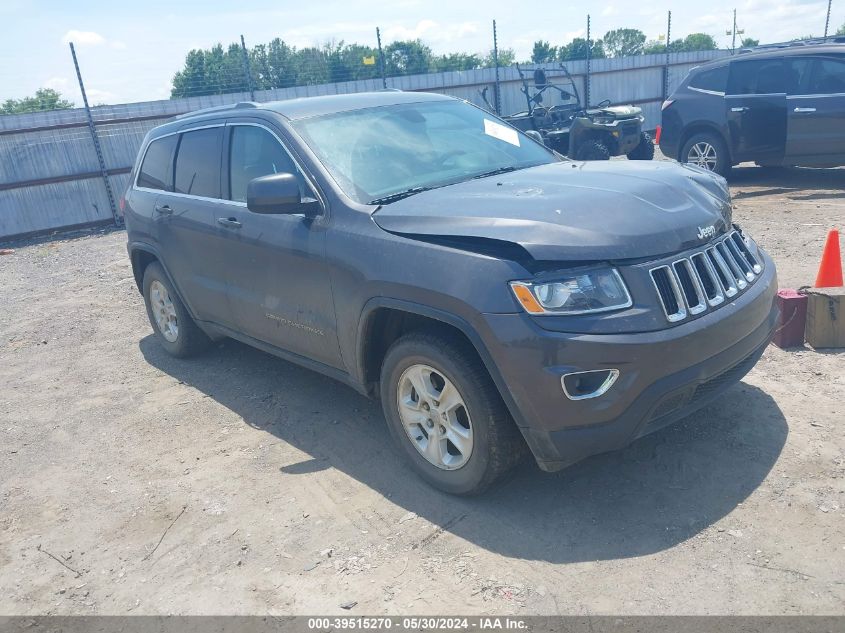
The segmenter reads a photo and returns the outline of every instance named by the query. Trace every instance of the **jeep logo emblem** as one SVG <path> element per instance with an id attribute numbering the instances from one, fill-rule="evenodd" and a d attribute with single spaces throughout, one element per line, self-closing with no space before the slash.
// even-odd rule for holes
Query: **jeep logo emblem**
<path id="1" fill-rule="evenodd" d="M 699 239 L 710 238 L 714 237 L 716 234 L 716 227 L 712 225 L 707 227 L 698 227 L 698 232 L 697 236 Z"/>

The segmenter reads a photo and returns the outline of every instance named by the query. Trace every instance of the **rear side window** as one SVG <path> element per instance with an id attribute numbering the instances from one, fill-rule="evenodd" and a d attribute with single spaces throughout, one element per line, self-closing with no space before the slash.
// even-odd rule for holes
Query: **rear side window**
<path id="1" fill-rule="evenodd" d="M 782 58 L 731 62 L 728 89 L 729 94 L 736 95 L 759 94 L 769 94 L 786 93 L 786 75 Z"/>
<path id="2" fill-rule="evenodd" d="M 179 136 L 171 135 L 152 141 L 148 147 L 137 180 L 137 186 L 158 190 L 170 190 L 172 185 L 170 167 L 174 149 Z"/>
<path id="3" fill-rule="evenodd" d="M 263 128 L 252 126 L 237 125 L 232 128 L 230 151 L 230 196 L 233 201 L 246 202 L 247 186 L 251 179 L 277 173 L 290 173 L 299 176 L 298 171 L 293 161 L 279 142 L 272 134 Z"/>
<path id="4" fill-rule="evenodd" d="M 814 62 L 811 77 L 808 94 L 830 94 L 845 93 L 845 62 L 839 60 L 827 58 L 817 58 Z"/>
<path id="5" fill-rule="evenodd" d="M 220 198 L 220 172 L 222 145 L 222 127 L 216 127 L 182 133 L 177 153 L 175 165 L 175 171 L 174 192 L 212 198 Z"/>
<path id="6" fill-rule="evenodd" d="M 724 94 L 727 86 L 729 65 L 726 65 L 715 68 L 702 71 L 693 76 L 690 81 L 689 87 Z"/>

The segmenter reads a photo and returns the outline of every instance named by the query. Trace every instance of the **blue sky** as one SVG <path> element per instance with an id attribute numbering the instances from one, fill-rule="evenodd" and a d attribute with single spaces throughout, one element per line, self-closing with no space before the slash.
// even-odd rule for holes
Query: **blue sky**
<path id="1" fill-rule="evenodd" d="M 0 100 L 32 94 L 41 85 L 55 88 L 81 103 L 66 40 L 74 39 L 91 103 L 115 103 L 168 98 L 171 75 L 180 68 L 188 49 L 236 41 L 242 32 L 248 45 L 268 41 L 277 36 L 298 47 L 334 40 L 375 44 L 375 26 L 381 26 L 383 41 L 420 37 L 437 52 L 453 51 L 484 52 L 491 48 L 491 19 L 497 18 L 500 46 L 515 48 L 519 59 L 529 57 L 532 43 L 540 37 L 558 45 L 584 34 L 586 13 L 592 14 L 594 33 L 600 36 L 612 27 L 638 27 L 652 39 L 665 32 L 666 10 L 673 10 L 672 38 L 700 30 L 712 34 L 721 45 L 728 47 L 732 8 L 738 8 L 738 24 L 750 36 L 766 41 L 780 41 L 809 34 L 822 35 L 828 0 L 712 0 L 705 2 L 649 0 L 562 0 L 542 3 L 542 14 L 525 6 L 541 6 L 534 2 L 482 0 L 396 0 L 384 3 L 356 0 L 267 1 L 263 0 L 158 0 L 95 2 L 84 0 L 0 0 Z M 832 32 L 845 22 L 845 0 L 833 0 Z"/>

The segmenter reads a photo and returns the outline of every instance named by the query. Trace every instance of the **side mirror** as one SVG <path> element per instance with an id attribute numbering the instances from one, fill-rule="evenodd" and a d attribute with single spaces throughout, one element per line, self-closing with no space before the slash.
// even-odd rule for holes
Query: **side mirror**
<path id="1" fill-rule="evenodd" d="M 277 173 L 256 178 L 250 181 L 247 186 L 247 207 L 251 212 L 263 214 L 295 214 L 304 212 L 298 177 L 290 173 Z"/>

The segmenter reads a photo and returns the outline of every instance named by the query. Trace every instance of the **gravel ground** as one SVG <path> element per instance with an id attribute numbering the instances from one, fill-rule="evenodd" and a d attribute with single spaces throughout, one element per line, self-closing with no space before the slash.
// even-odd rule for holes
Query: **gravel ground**
<path id="1" fill-rule="evenodd" d="M 743 382 L 701 412 L 622 451 L 597 457 L 550 476 L 527 461 L 510 480 L 481 498 L 459 499 L 436 492 L 416 479 L 391 448 L 378 404 L 331 380 L 242 345 L 227 341 L 198 359 L 182 361 L 167 357 L 153 339 L 125 252 L 124 232 L 94 232 L 21 245 L 0 260 L 0 614 L 401 614 L 845 614 L 845 365 L 842 353 L 770 349 Z M 745 167 L 734 174 L 735 218 L 775 257 L 783 288 L 812 283 L 826 230 L 844 218 L 845 170 L 768 172 Z"/>

